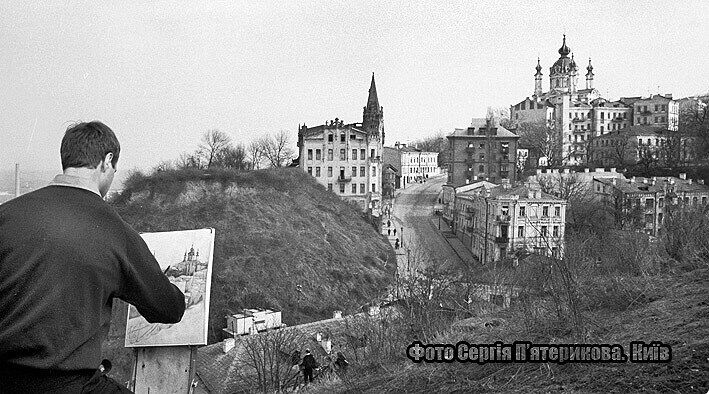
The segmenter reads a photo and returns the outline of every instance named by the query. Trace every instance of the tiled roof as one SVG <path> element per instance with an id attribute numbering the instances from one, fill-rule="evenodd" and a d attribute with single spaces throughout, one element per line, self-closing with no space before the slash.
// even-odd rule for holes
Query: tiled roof
<path id="1" fill-rule="evenodd" d="M 484 134 L 479 134 L 479 129 L 486 129 L 487 125 L 487 120 L 484 118 L 474 118 L 468 128 L 462 129 L 456 128 L 453 133 L 447 137 L 468 137 L 487 138 L 488 136 Z M 517 135 L 505 128 L 498 124 L 496 128 L 495 127 L 496 134 L 491 137 L 496 137 L 519 138 Z M 470 128 L 474 129 L 475 134 L 471 135 L 469 132 Z"/>
<path id="2" fill-rule="evenodd" d="M 709 185 L 704 185 L 700 184 L 695 181 L 685 180 L 675 177 L 654 177 L 655 185 L 652 185 L 653 178 L 639 177 L 635 177 L 635 180 L 629 179 L 617 179 L 615 186 L 612 179 L 602 179 L 596 178 L 597 181 L 614 187 L 625 193 L 636 193 L 634 192 L 651 193 L 663 191 L 673 182 L 675 192 L 709 192 Z"/>

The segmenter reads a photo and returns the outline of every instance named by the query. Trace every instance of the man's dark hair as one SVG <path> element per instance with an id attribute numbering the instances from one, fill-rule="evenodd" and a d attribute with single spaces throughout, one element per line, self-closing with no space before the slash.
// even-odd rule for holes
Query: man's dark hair
<path id="1" fill-rule="evenodd" d="M 68 127 L 62 140 L 60 151 L 63 170 L 72 167 L 80 168 L 82 167 L 95 168 L 105 157 L 109 153 L 113 153 L 112 166 L 115 167 L 119 158 L 120 149 L 120 145 L 113 131 L 107 126 L 99 121 L 94 121 L 90 122 L 84 122 L 75 124 Z"/>

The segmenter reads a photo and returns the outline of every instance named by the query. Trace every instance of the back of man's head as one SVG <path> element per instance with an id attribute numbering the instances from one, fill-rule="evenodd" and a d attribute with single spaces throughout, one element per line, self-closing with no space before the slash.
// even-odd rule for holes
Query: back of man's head
<path id="1" fill-rule="evenodd" d="M 113 157 L 111 163 L 115 169 L 119 157 L 120 149 L 120 145 L 113 131 L 107 126 L 101 122 L 97 121 L 87 122 L 78 123 L 68 127 L 62 140 L 60 151 L 63 171 L 70 167 L 77 168 L 96 168 L 101 161 L 105 158 L 108 153 L 113 153 Z"/>

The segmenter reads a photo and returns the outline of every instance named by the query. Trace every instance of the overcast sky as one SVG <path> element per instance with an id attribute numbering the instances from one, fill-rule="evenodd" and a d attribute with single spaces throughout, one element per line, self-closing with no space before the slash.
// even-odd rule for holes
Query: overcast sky
<path id="1" fill-rule="evenodd" d="M 685 96 L 709 91 L 709 1 L 638 1 L 515 2 L 483 1 L 445 2 L 378 1 L 267 2 L 155 1 L 48 2 L 33 6 L 25 2 L 4 0 L 0 6 L 0 170 L 11 169 L 16 161 L 26 170 L 60 170 L 59 143 L 68 123 L 100 119 L 113 128 L 122 144 L 120 170 L 148 169 L 161 161 L 177 159 L 181 152 L 195 150 L 203 132 L 216 127 L 244 143 L 261 134 L 284 130 L 292 132 L 294 144 L 299 122 L 314 126 L 338 117 L 346 122 L 360 122 L 371 76 L 374 71 L 380 103 L 384 108 L 387 146 L 466 126 L 472 117 L 484 117 L 487 106 L 505 107 L 533 94 L 536 59 L 540 56 L 547 91 L 549 68 L 557 58 L 563 33 L 584 75 L 589 56 L 593 60 L 596 87 L 608 98 L 661 92 Z"/>

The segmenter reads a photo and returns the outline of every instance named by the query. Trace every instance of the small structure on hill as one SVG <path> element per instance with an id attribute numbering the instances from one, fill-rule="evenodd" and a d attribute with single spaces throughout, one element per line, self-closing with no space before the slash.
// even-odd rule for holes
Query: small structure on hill
<path id="1" fill-rule="evenodd" d="M 240 313 L 226 316 L 227 322 L 227 327 L 222 330 L 231 336 L 236 336 L 254 334 L 268 330 L 281 328 L 285 326 L 281 320 L 281 311 L 272 311 L 268 309 L 245 309 Z"/>

